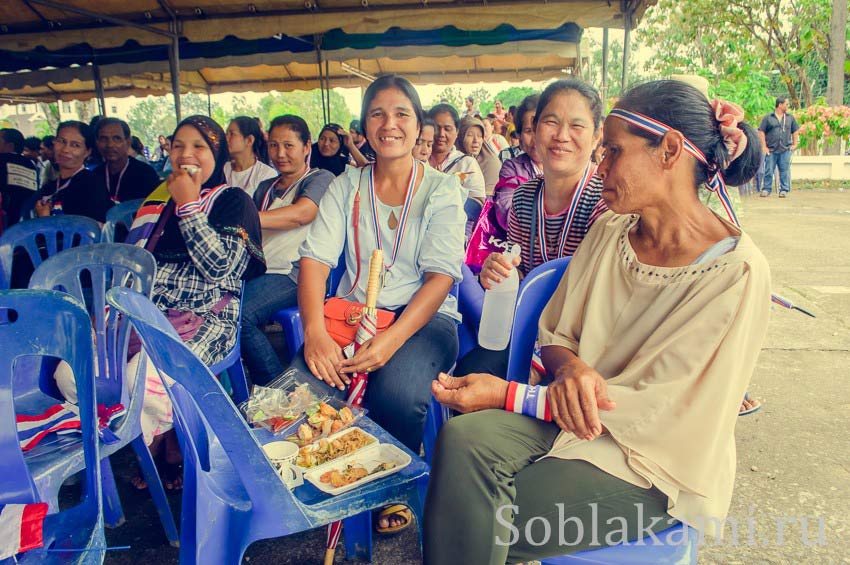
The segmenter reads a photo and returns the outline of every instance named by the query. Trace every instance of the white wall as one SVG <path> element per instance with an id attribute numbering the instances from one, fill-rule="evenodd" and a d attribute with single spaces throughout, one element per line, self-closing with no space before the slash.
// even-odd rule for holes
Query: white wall
<path id="1" fill-rule="evenodd" d="M 792 177 L 796 179 L 821 180 L 850 180 L 850 156 L 808 156 L 794 155 L 791 160 L 792 166 Z"/>

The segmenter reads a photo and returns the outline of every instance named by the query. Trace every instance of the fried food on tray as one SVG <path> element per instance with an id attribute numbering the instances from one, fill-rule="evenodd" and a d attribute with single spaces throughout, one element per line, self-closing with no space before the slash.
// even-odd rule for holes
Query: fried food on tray
<path id="1" fill-rule="evenodd" d="M 296 465 L 306 468 L 314 467 L 343 456 L 348 455 L 361 448 L 374 442 L 374 440 L 366 435 L 360 429 L 355 429 L 333 440 L 321 439 L 315 444 L 302 447 L 296 460 Z"/>
<path id="2" fill-rule="evenodd" d="M 331 405 L 324 402 L 320 402 L 316 411 L 312 413 L 308 413 L 307 423 L 300 425 L 296 436 L 289 437 L 288 439 L 300 445 L 305 445 L 319 438 L 325 438 L 347 427 L 356 420 L 355 414 L 348 406 L 344 406 L 338 411 Z"/>
<path id="3" fill-rule="evenodd" d="M 326 472 L 320 476 L 320 481 L 324 483 L 330 483 L 332 487 L 337 488 L 345 486 L 355 482 L 365 477 L 369 474 L 363 465 L 347 465 L 342 471 L 334 470 Z"/>

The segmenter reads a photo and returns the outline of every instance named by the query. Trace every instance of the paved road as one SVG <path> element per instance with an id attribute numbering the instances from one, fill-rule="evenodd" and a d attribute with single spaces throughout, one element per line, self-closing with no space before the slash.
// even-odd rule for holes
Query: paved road
<path id="1" fill-rule="evenodd" d="M 765 403 L 762 411 L 740 420 L 737 428 L 738 468 L 735 496 L 730 513 L 740 524 L 737 541 L 730 535 L 722 545 L 702 547 L 699 563 L 849 563 L 845 543 L 850 531 L 850 487 L 850 368 L 850 192 L 795 191 L 789 199 L 745 199 L 744 223 L 771 263 L 775 290 L 818 315 L 816 320 L 775 306 L 767 338 L 750 391 Z M 132 545 L 132 551 L 116 551 L 107 559 L 107 563 L 177 563 L 177 551 L 167 546 L 148 496 L 132 492 L 127 481 L 134 471 L 132 454 L 124 453 L 114 465 L 120 481 L 129 523 L 106 534 L 110 545 Z M 254 544 L 247 552 L 246 561 L 252 564 L 288 564 L 309 565 L 322 563 L 325 534 L 322 530 Z M 387 565 L 406 565 L 420 562 L 416 535 L 412 530 L 394 537 L 376 540 L 374 562 Z M 345 554 L 341 543 L 336 562 Z M 171 497 L 176 510 L 180 497 Z M 803 518 L 808 539 L 803 538 Z M 751 543 L 748 523 L 754 532 Z"/>

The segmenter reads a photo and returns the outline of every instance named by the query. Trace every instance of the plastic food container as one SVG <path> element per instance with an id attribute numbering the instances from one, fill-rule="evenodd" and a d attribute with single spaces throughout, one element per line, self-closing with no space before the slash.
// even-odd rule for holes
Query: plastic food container
<path id="1" fill-rule="evenodd" d="M 304 479 L 312 484 L 321 491 L 334 496 L 341 494 L 370 482 L 398 472 L 405 468 L 411 461 L 411 457 L 401 449 L 391 444 L 373 444 L 352 454 L 316 468 L 312 468 L 304 474 Z M 329 483 L 320 481 L 322 476 L 333 471 L 343 472 L 348 465 L 363 466 L 369 474 L 349 484 L 335 488 Z M 394 464 L 392 468 L 371 473 L 378 466 L 385 463 Z"/>
<path id="2" fill-rule="evenodd" d="M 329 441 L 344 437 L 347 434 L 357 431 L 361 432 L 367 439 L 366 445 L 346 455 L 342 455 L 318 465 L 306 467 L 298 464 L 298 460 L 296 458 L 296 466 L 301 469 L 310 471 L 319 470 L 336 464 L 336 462 L 373 447 L 379 445 L 378 439 L 373 435 L 358 427 L 351 427 L 325 438 Z M 308 451 L 318 451 L 320 448 L 319 442 L 315 442 L 301 449 Z"/>

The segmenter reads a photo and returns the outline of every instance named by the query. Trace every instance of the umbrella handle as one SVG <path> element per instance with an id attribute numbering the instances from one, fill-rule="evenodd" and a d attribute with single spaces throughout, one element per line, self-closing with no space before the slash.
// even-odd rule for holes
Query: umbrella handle
<path id="1" fill-rule="evenodd" d="M 384 268 L 383 259 L 383 254 L 381 250 L 377 249 L 372 252 L 369 267 L 369 273 L 367 282 L 365 308 L 374 310 L 377 305 L 377 296 L 380 289 L 380 279 Z"/>
<path id="2" fill-rule="evenodd" d="M 335 552 L 335 547 L 333 548 L 327 548 L 326 551 L 324 561 L 324 565 L 333 565 Z"/>

